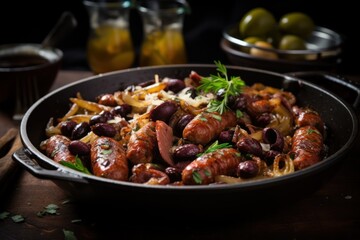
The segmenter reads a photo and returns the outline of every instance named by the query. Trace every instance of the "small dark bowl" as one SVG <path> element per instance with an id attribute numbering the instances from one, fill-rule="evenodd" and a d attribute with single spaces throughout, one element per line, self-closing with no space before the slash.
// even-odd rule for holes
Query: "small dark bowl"
<path id="1" fill-rule="evenodd" d="M 230 62 L 235 65 L 258 68 L 283 73 L 287 72 L 320 70 L 327 71 L 336 72 L 342 61 L 342 49 L 344 40 L 344 36 L 327 28 L 317 26 L 310 37 L 306 42 L 307 50 L 281 50 L 274 48 L 273 49 L 261 47 L 243 41 L 240 37 L 238 26 L 235 24 L 224 30 L 220 45 L 222 49 L 226 54 Z M 278 59 L 271 59 L 252 55 L 249 53 L 251 48 L 261 50 L 267 53 L 275 53 L 278 57 Z"/>
<path id="2" fill-rule="evenodd" d="M 15 104 L 21 104 L 21 108 L 27 108 L 38 99 L 47 93 L 54 82 L 61 65 L 63 53 L 60 49 L 43 47 L 39 44 L 33 44 L 26 43 L 22 44 L 8 44 L 0 46 L 0 105 L 7 109 L 10 113 L 14 111 Z"/>

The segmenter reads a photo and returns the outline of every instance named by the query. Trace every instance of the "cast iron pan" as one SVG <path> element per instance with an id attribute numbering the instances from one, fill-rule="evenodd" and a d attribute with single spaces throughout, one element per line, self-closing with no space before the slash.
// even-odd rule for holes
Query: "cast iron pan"
<path id="1" fill-rule="evenodd" d="M 195 64 L 191 65 L 173 65 L 157 67 L 149 67 L 129 69 L 91 77 L 76 82 L 63 87 L 48 94 L 39 100 L 27 111 L 21 123 L 20 132 L 24 147 L 14 153 L 13 158 L 32 174 L 39 178 L 52 180 L 75 200 L 83 203 L 113 204 L 120 208 L 132 211 L 139 208 L 154 209 L 158 212 L 192 210 L 215 213 L 234 211 L 234 206 L 242 206 L 266 199 L 264 206 L 268 206 L 270 199 L 277 201 L 283 198 L 298 197 L 319 187 L 336 168 L 336 163 L 342 162 L 354 143 L 358 132 L 358 119 L 353 108 L 358 107 L 360 90 L 350 84 L 349 92 L 353 92 L 355 97 L 353 107 L 337 95 L 316 85 L 292 76 L 261 70 L 231 66 L 227 66 L 229 76 L 240 76 L 249 85 L 256 82 L 294 92 L 300 106 L 309 106 L 317 110 L 325 121 L 328 128 L 327 144 L 329 148 L 329 156 L 322 161 L 306 169 L 287 175 L 275 178 L 238 184 L 218 184 L 203 186 L 162 186 L 146 185 L 116 181 L 84 174 L 67 168 L 53 161 L 38 150 L 40 142 L 46 138 L 44 133 L 46 124 L 50 117 L 61 117 L 69 110 L 69 98 L 80 92 L 84 99 L 93 100 L 100 94 L 113 92 L 131 84 L 135 84 L 153 79 L 154 75 L 158 74 L 160 78 L 167 77 L 182 79 L 188 76 L 194 70 L 204 77 L 216 73 L 216 65 Z M 348 87 L 348 83 L 339 80 L 341 85 Z"/>

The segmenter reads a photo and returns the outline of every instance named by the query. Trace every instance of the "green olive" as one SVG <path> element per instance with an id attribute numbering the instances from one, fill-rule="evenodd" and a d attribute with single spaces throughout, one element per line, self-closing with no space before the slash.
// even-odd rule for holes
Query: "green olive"
<path id="1" fill-rule="evenodd" d="M 315 25 L 312 19 L 308 15 L 301 12 L 292 12 L 286 14 L 280 18 L 279 23 L 279 28 L 283 33 L 296 35 L 302 38 L 306 39 L 310 36 L 313 31 L 315 27 Z"/>
<path id="2" fill-rule="evenodd" d="M 306 49 L 306 45 L 305 41 L 301 38 L 295 35 L 287 34 L 288 35 L 284 35 L 280 40 L 278 49 L 279 48 L 281 50 L 304 50 Z"/>
<path id="3" fill-rule="evenodd" d="M 240 21 L 239 26 L 240 34 L 243 39 L 251 36 L 255 37 L 266 38 L 273 32 L 276 27 L 277 23 L 272 13 L 267 10 L 263 8 L 259 7 L 260 8 L 255 8 L 251 10 L 244 15 Z"/>
<path id="4" fill-rule="evenodd" d="M 284 35 L 280 40 L 279 44 L 278 49 L 283 50 L 306 50 L 306 42 L 301 38 L 295 35 L 287 34 L 289 35 Z M 282 56 L 287 59 L 298 60 L 302 60 L 306 57 L 304 55 L 300 54 L 289 54 Z"/>

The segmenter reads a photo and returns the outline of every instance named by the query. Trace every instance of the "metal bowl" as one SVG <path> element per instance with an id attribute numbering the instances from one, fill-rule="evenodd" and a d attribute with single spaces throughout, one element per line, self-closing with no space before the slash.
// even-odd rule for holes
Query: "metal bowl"
<path id="1" fill-rule="evenodd" d="M 336 71 L 339 65 L 342 61 L 342 49 L 344 40 L 344 36 L 328 28 L 317 26 L 306 42 L 306 50 L 282 50 L 274 48 L 273 49 L 261 47 L 246 42 L 241 39 L 237 23 L 224 30 L 220 45 L 222 49 L 226 54 L 229 60 L 232 64 L 269 70 L 279 72 L 301 71 L 314 70 Z M 252 55 L 249 53 L 252 48 L 260 50 L 266 53 L 275 53 L 278 57 L 277 59 L 273 59 Z"/>

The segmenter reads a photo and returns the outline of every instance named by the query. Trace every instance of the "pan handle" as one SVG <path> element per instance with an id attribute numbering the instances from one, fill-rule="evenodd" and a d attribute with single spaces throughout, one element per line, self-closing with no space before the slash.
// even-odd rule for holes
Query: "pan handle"
<path id="1" fill-rule="evenodd" d="M 88 183 L 88 181 L 82 177 L 78 175 L 74 174 L 70 172 L 57 170 L 52 170 L 46 169 L 40 166 L 36 161 L 32 159 L 26 154 L 26 150 L 22 147 L 21 147 L 13 153 L 12 158 L 19 163 L 33 175 L 39 178 L 46 179 L 58 180 L 62 180 L 83 183 Z"/>
<path id="2" fill-rule="evenodd" d="M 318 71 L 306 71 L 302 72 L 294 72 L 286 73 L 286 75 L 302 79 L 320 86 L 325 88 L 331 91 L 344 98 L 348 102 L 353 105 L 354 109 L 358 109 L 360 104 L 360 82 L 357 82 L 343 76 L 333 74 L 328 72 Z M 350 94 L 344 94 L 345 92 Z M 350 89 L 351 93 L 348 92 Z"/>

